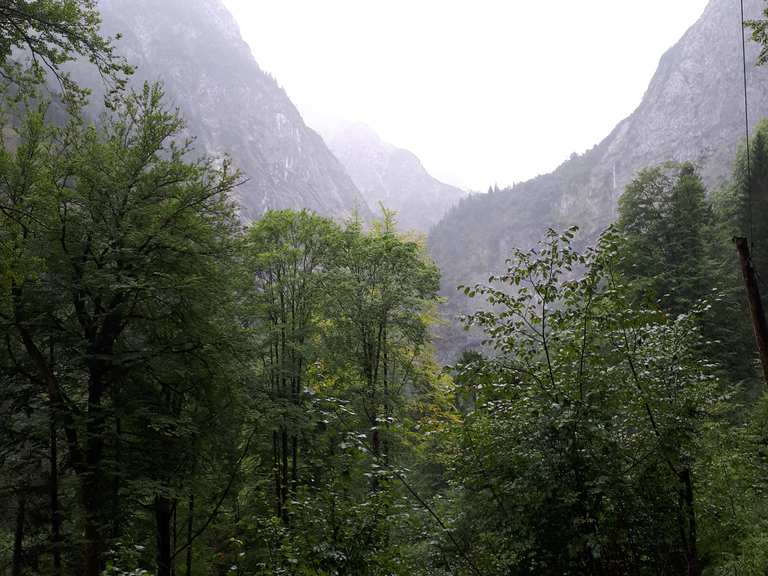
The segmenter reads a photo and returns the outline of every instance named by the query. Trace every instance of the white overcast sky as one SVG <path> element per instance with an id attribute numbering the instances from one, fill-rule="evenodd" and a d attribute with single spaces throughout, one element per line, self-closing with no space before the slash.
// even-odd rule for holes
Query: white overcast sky
<path id="1" fill-rule="evenodd" d="M 484 190 L 491 184 L 508 185 L 552 170 L 573 152 L 580 153 L 593 146 L 638 105 L 663 52 L 674 44 L 704 11 L 706 0 L 225 0 L 260 66 L 275 76 L 311 127 L 327 128 L 337 120 L 367 123 L 389 143 L 414 151 L 434 176 L 467 188 Z"/>

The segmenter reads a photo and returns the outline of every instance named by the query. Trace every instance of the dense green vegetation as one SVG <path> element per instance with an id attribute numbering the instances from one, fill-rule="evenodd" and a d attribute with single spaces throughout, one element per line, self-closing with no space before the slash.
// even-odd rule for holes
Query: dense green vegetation
<path id="1" fill-rule="evenodd" d="M 244 227 L 231 197 L 241 177 L 226 159 L 199 157 L 183 135 L 184 121 L 165 104 L 161 87 L 148 85 L 138 93 L 117 92 L 97 124 L 83 117 L 73 98 L 65 122 L 55 122 L 32 77 L 16 69 L 15 88 L 4 92 L 0 154 L 0 493 L 0 575 L 87 575 L 426 575 L 629 574 L 750 575 L 768 572 L 768 402 L 759 375 L 732 235 L 749 234 L 758 271 L 768 270 L 768 123 L 760 125 L 735 160 L 731 183 L 709 194 L 692 164 L 652 166 L 638 173 L 620 200 L 618 222 L 586 248 L 576 229 L 546 232 L 534 250 L 512 250 L 506 268 L 483 284 L 460 287 L 478 306 L 463 322 L 485 339 L 448 370 L 438 365 L 430 340 L 438 318 L 439 273 L 420 239 L 400 236 L 390 212 L 371 225 L 353 219 L 342 224 L 306 211 L 275 211 Z M 97 21 L 91 2 L 11 2 L 64 24 L 54 29 L 88 37 Z M 54 65 L 83 50 L 81 43 L 57 32 L 48 38 Z M 113 62 L 108 42 L 92 45 L 96 62 Z M 12 24 L 39 37 L 33 22 Z M 114 64 L 104 74 L 120 75 L 126 68 Z M 23 36 L 8 36 L 11 46 L 23 44 Z"/>
<path id="2" fill-rule="evenodd" d="M 15 94 L 19 87 L 39 83 L 47 77 L 55 80 L 65 101 L 77 100 L 81 105 L 87 92 L 71 80 L 70 76 L 64 65 L 79 57 L 87 59 L 98 70 L 108 89 L 106 93 L 110 96 L 120 91 L 126 85 L 126 76 L 132 72 L 131 67 L 114 54 L 114 50 L 109 40 L 99 34 L 100 19 L 95 0 L 5 0 L 0 7 L 0 75 L 2 92 Z"/>

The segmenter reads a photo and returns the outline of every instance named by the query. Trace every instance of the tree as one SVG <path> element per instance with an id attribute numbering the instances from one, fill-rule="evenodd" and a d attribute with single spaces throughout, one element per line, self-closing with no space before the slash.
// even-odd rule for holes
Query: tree
<path id="1" fill-rule="evenodd" d="M 768 8 L 763 10 L 764 19 L 749 20 L 744 24 L 747 28 L 751 29 L 753 42 L 754 41 L 761 45 L 761 50 L 757 62 L 758 65 L 764 65 L 768 60 Z"/>
<path id="2" fill-rule="evenodd" d="M 717 206 L 720 225 L 723 229 L 721 233 L 730 243 L 734 235 L 748 237 L 753 247 L 753 263 L 759 274 L 764 274 L 768 268 L 768 224 L 765 217 L 768 212 L 768 121 L 762 121 L 757 127 L 749 142 L 750 157 L 748 163 L 746 143 L 742 144 L 736 156 L 730 185 L 722 191 L 717 199 Z"/>
<path id="3" fill-rule="evenodd" d="M 245 511 L 237 536 L 250 551 L 248 560 L 232 560 L 260 574 L 299 570 L 344 574 L 390 574 L 410 546 L 406 533 L 419 537 L 428 521 L 422 505 L 398 502 L 405 496 L 401 484 L 407 473 L 396 466 L 395 461 L 419 466 L 418 445 L 433 440 L 419 437 L 448 410 L 438 370 L 430 358 L 428 329 L 437 286 L 437 273 L 419 243 L 397 235 L 390 216 L 367 232 L 354 220 L 343 228 L 329 220 L 307 212 L 278 211 L 268 213 L 250 227 L 244 246 L 244 287 L 241 293 L 240 317 L 252 334 L 255 367 L 250 391 L 252 412 L 262 424 L 254 472 L 239 508 Z M 407 514 L 418 507 L 418 523 Z"/>
<path id="4" fill-rule="evenodd" d="M 288 503 L 299 482 L 299 467 L 300 437 L 307 432 L 305 394 L 307 375 L 317 357 L 312 351 L 315 346 L 324 280 L 331 265 L 338 229 L 330 220 L 305 212 L 278 211 L 268 213 L 249 229 L 246 250 L 247 295 L 243 315 L 247 322 L 254 325 L 260 340 L 258 345 L 260 366 L 277 422 L 272 432 L 272 456 L 275 492 L 276 513 L 284 523 L 288 523 Z"/>
<path id="5" fill-rule="evenodd" d="M 24 79 L 25 65 L 15 57 L 14 50 L 21 50 L 28 60 L 28 72 L 32 75 L 26 78 L 41 81 L 47 71 L 51 73 L 69 93 L 80 92 L 63 70 L 62 65 L 78 56 L 86 58 L 97 67 L 102 76 L 115 81 L 113 88 L 122 88 L 124 84 L 124 73 L 130 73 L 130 67 L 116 56 L 109 40 L 100 36 L 99 29 L 101 23 L 95 0 L 5 0 L 0 7 L 0 76 L 13 85 Z"/>
<path id="6" fill-rule="evenodd" d="M 687 164 L 668 164 L 641 170 L 628 186 L 619 201 L 619 218 L 616 229 L 622 236 L 622 247 L 618 266 L 637 302 L 656 307 L 669 314 L 685 314 L 705 299 L 710 307 L 709 313 L 700 319 L 706 352 L 720 367 L 722 374 L 733 381 L 753 379 L 754 371 L 750 361 L 746 361 L 741 350 L 750 344 L 751 332 L 743 309 L 743 289 L 733 262 L 732 233 L 723 232 L 723 222 L 729 219 L 721 214 L 723 205 L 733 212 L 733 200 L 716 200 L 714 208 L 707 200 L 705 188 L 694 167 Z"/>
<path id="7" fill-rule="evenodd" d="M 164 109 L 160 88 L 145 86 L 144 91 L 126 99 L 118 112 L 104 118 L 103 127 L 83 126 L 75 120 L 60 130 L 44 123 L 44 109 L 29 116 L 17 151 L 2 150 L 3 178 L 0 195 L 2 209 L 3 285 L 0 316 L 13 338 L 12 346 L 23 351 L 22 369 L 50 401 L 55 421 L 65 434 L 68 460 L 78 479 L 84 538 L 81 573 L 90 576 L 100 574 L 111 528 L 119 457 L 120 422 L 133 416 L 125 399 L 137 394 L 163 408 L 165 418 L 180 415 L 172 408 L 182 383 L 192 376 L 194 358 L 210 370 L 200 353 L 210 347 L 210 327 L 220 313 L 209 304 L 219 295 L 226 299 L 227 260 L 237 226 L 228 194 L 238 179 L 225 161 L 219 168 L 210 160 L 186 161 L 191 144 L 175 139 L 183 125 L 178 116 Z"/>
<path id="8" fill-rule="evenodd" d="M 476 409 L 467 415 L 459 436 L 460 452 L 453 468 L 456 479 L 463 484 L 461 533 L 470 540 L 482 559 L 485 574 L 565 573 L 613 574 L 618 573 L 649 574 L 665 572 L 701 574 L 694 478 L 698 434 L 712 402 L 716 384 L 709 367 L 697 354 L 696 311 L 671 317 L 657 311 L 635 307 L 617 268 L 619 241 L 612 231 L 604 235 L 598 249 L 579 254 L 571 246 L 573 230 L 560 235 L 551 231 L 534 252 L 515 252 L 504 275 L 491 277 L 490 284 L 464 288 L 469 296 L 482 295 L 492 307 L 469 316 L 468 323 L 482 327 L 495 355 L 483 361 L 472 361 L 464 381 L 476 398 Z M 572 279 L 573 270 L 584 270 L 578 279 Z"/>
<path id="9" fill-rule="evenodd" d="M 439 271 L 425 256 L 422 248 L 418 243 L 401 239 L 395 232 L 393 214 L 385 212 L 383 221 L 378 223 L 371 234 L 362 234 L 358 223 L 351 222 L 344 232 L 339 252 L 338 274 L 330 280 L 338 287 L 332 304 L 336 309 L 335 328 L 340 348 L 354 359 L 352 364 L 362 379 L 361 398 L 370 433 L 371 450 L 374 456 L 389 461 L 391 445 L 386 435 L 392 413 L 393 387 L 400 381 L 407 381 L 410 368 L 429 340 L 427 315 L 430 303 L 435 300 L 439 284 Z"/>
<path id="10" fill-rule="evenodd" d="M 619 218 L 617 230 L 624 235 L 626 244 L 623 261 L 623 273 L 632 280 L 639 296 L 651 302 L 659 300 L 662 308 L 674 314 L 689 310 L 693 304 L 708 294 L 713 284 L 707 260 L 707 240 L 711 225 L 711 218 L 703 183 L 691 164 L 661 166 L 642 170 L 629 185 L 619 201 Z"/>
<path id="11" fill-rule="evenodd" d="M 762 385 L 754 370 L 754 354 L 744 355 L 742 350 L 754 350 L 754 339 L 743 279 L 734 243 L 734 237 L 746 237 L 751 242 L 752 262 L 757 272 L 761 291 L 764 287 L 763 270 L 767 268 L 768 229 L 764 219 L 768 211 L 768 123 L 761 121 L 750 141 L 750 161 L 747 163 L 746 142 L 739 148 L 735 160 L 731 180 L 713 195 L 712 203 L 715 223 L 713 230 L 712 255 L 711 259 L 717 286 L 721 293 L 723 303 L 731 313 L 716 314 L 719 328 L 718 340 L 725 342 L 732 357 L 723 364 L 731 368 L 734 375 L 752 382 L 751 389 L 754 394 Z M 764 303 L 768 303 L 768 297 L 763 290 L 762 295 Z"/>

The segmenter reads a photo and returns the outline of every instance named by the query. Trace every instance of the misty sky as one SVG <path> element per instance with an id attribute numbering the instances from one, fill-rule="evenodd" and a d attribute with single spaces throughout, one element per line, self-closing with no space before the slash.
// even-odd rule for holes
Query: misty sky
<path id="1" fill-rule="evenodd" d="M 311 126 L 326 129 L 338 119 L 364 122 L 374 128 L 385 140 L 416 153 L 434 176 L 464 187 L 485 190 L 490 183 L 509 184 L 552 170 L 575 151 L 580 153 L 593 146 L 637 106 L 663 52 L 672 45 L 701 14 L 708 0 L 454 0 L 224 0 L 239 22 L 243 34 L 261 67 L 274 75 Z"/>

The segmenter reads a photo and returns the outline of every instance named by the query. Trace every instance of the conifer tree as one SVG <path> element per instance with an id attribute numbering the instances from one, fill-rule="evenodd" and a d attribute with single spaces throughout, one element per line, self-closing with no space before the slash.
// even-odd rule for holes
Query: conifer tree
<path id="1" fill-rule="evenodd" d="M 642 170 L 628 186 L 620 200 L 618 229 L 625 237 L 625 249 L 622 260 L 624 273 L 629 278 L 641 298 L 652 301 L 658 300 L 662 308 L 673 314 L 684 313 L 698 300 L 707 295 L 712 285 L 708 257 L 708 238 L 711 228 L 711 217 L 705 194 L 705 187 L 692 164 L 661 166 Z"/>
<path id="2" fill-rule="evenodd" d="M 755 130 L 749 142 L 749 163 L 747 159 L 747 148 L 745 144 L 740 147 L 734 165 L 733 174 L 730 185 L 725 191 L 719 203 L 721 220 L 727 240 L 731 240 L 733 236 L 743 236 L 750 239 L 753 264 L 763 279 L 768 275 L 768 121 L 762 121 Z M 768 288 L 763 293 L 764 302 L 768 302 Z"/>

